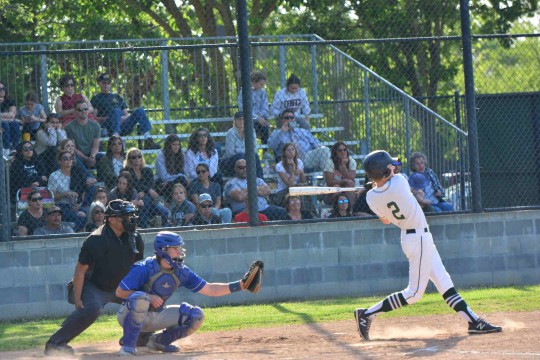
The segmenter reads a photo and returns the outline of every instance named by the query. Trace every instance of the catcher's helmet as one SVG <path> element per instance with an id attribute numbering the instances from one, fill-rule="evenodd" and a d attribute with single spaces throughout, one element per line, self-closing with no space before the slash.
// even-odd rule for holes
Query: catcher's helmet
<path id="1" fill-rule="evenodd" d="M 185 251 L 183 247 L 184 242 L 181 236 L 173 232 L 169 231 L 160 231 L 156 236 L 154 242 L 154 251 L 157 256 L 164 259 L 172 266 L 178 265 L 183 262 L 185 255 Z M 174 259 L 170 257 L 167 253 L 167 247 L 180 247 L 180 256 Z"/>
<path id="2" fill-rule="evenodd" d="M 105 211 L 105 216 L 109 217 L 132 216 L 137 214 L 137 210 L 135 206 L 131 202 L 118 199 L 117 200 L 113 200 L 109 202 Z"/>
<path id="3" fill-rule="evenodd" d="M 390 176 L 391 170 L 387 167 L 394 161 L 390 155 L 386 151 L 382 150 L 378 150 L 372 152 L 366 156 L 363 163 L 363 167 L 369 179 L 376 180 L 384 178 Z"/>

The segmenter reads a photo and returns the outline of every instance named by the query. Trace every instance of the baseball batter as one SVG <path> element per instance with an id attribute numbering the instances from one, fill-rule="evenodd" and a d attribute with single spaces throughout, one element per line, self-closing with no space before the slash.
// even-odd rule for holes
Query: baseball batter
<path id="1" fill-rule="evenodd" d="M 367 175 L 373 182 L 373 188 L 367 194 L 367 203 L 384 224 L 393 224 L 401 229 L 401 242 L 402 248 L 409 261 L 409 284 L 405 290 L 390 295 L 380 302 L 367 309 L 359 308 L 354 311 L 358 331 L 363 340 L 369 340 L 369 331 L 372 320 L 380 313 L 388 312 L 419 301 L 425 292 L 429 279 L 433 282 L 439 292 L 443 297 L 446 303 L 468 322 L 468 333 L 473 334 L 491 333 L 503 331 L 501 327 L 494 326 L 475 314 L 456 290 L 453 283 L 442 262 L 439 254 L 435 246 L 424 214 L 416 199 L 412 194 L 407 180 L 400 174 L 394 174 L 393 160 L 387 152 L 379 150 L 371 153 L 365 158 L 363 167 Z"/>
<path id="2" fill-rule="evenodd" d="M 161 333 L 151 335 L 146 345 L 150 349 L 166 352 L 178 352 L 179 348 L 171 343 L 177 340 L 191 335 L 199 329 L 204 319 L 204 314 L 201 308 L 184 302 L 180 305 L 164 305 L 176 289 L 182 286 L 194 292 L 209 296 L 221 296 L 247 289 L 253 292 L 258 291 L 257 287 L 260 283 L 252 285 L 252 280 L 246 278 L 252 270 L 248 271 L 242 280 L 229 283 L 208 283 L 183 264 L 185 254 L 182 237 L 174 232 L 166 231 L 160 231 L 154 241 L 155 256 L 148 258 L 133 265 L 130 271 L 122 280 L 116 290 L 116 296 L 125 299 L 117 314 L 118 323 L 123 327 L 123 336 L 120 342 L 122 346 L 118 354 L 120 356 L 132 356 L 136 354 L 137 340 L 141 332 L 146 333 L 164 329 Z M 262 281 L 262 272 L 258 279 L 253 281 Z"/>

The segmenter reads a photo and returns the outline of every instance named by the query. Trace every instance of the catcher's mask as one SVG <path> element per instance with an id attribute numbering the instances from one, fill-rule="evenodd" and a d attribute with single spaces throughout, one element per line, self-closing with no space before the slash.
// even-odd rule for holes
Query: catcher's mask
<path id="1" fill-rule="evenodd" d="M 154 243 L 154 251 L 157 256 L 163 259 L 170 265 L 174 268 L 175 267 L 179 267 L 181 266 L 186 255 L 185 251 L 186 250 L 182 247 L 184 243 L 181 236 L 173 232 L 169 231 L 160 231 L 156 236 Z M 179 247 L 180 251 L 180 256 L 173 258 L 166 252 L 168 247 Z"/>
<path id="2" fill-rule="evenodd" d="M 372 180 L 376 180 L 388 177 L 391 173 L 391 171 L 387 166 L 392 164 L 394 160 L 386 151 L 382 150 L 378 150 L 372 152 L 366 156 L 363 164 L 363 168 L 365 171 L 368 178 Z"/>

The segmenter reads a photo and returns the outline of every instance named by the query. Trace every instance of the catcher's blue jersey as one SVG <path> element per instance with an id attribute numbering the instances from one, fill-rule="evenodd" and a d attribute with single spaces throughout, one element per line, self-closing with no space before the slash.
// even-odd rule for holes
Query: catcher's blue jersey
<path id="1" fill-rule="evenodd" d="M 127 275 L 120 282 L 119 287 L 124 290 L 142 291 L 159 296 L 165 301 L 171 296 L 178 287 L 182 286 L 194 292 L 198 292 L 206 285 L 206 281 L 200 277 L 186 266 L 182 266 L 169 271 L 161 269 L 155 257 L 149 257 L 144 260 L 138 262 L 133 265 Z"/>

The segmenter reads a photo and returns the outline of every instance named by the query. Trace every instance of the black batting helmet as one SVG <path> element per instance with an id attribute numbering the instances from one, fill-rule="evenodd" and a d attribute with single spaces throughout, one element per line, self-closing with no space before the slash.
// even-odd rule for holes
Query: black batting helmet
<path id="1" fill-rule="evenodd" d="M 382 150 L 378 150 L 372 152 L 366 156 L 363 163 L 363 167 L 369 179 L 376 180 L 384 178 L 390 175 L 391 171 L 388 167 L 388 165 L 393 163 L 394 160 L 392 158 L 386 151 Z"/>
<path id="2" fill-rule="evenodd" d="M 135 206 L 131 202 L 118 199 L 110 201 L 106 208 L 105 213 L 106 217 L 112 217 L 131 216 L 137 214 L 137 210 Z"/>

